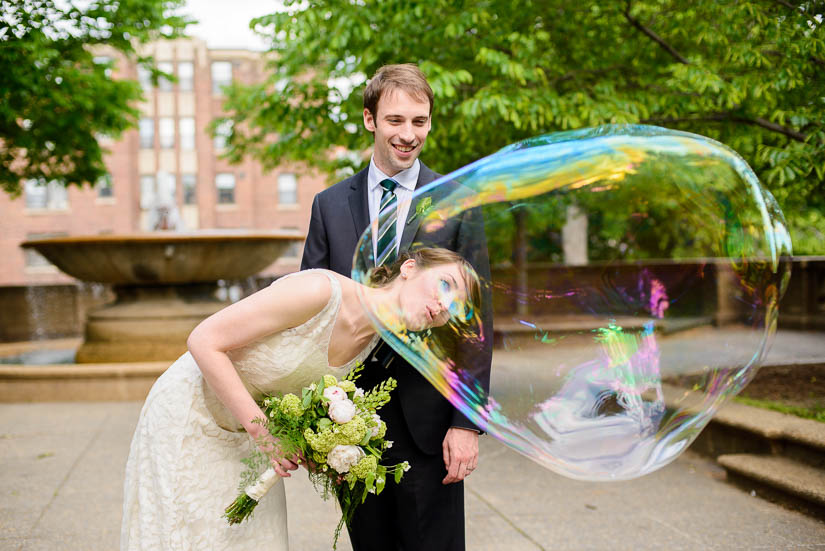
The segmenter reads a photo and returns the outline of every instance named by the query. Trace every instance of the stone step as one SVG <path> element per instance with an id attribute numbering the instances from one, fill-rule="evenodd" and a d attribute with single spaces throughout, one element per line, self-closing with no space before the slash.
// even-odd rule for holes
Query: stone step
<path id="1" fill-rule="evenodd" d="M 730 454 L 741 454 L 782 455 L 820 469 L 825 469 L 825 423 L 729 401 L 714 416 L 690 448 L 695 451 L 713 457 Z M 683 401 L 698 403 L 698 398 L 689 396 L 693 391 L 669 385 L 662 385 L 667 406 L 671 409 L 677 409 Z"/>
<path id="2" fill-rule="evenodd" d="M 726 454 L 718 457 L 717 462 L 726 469 L 730 481 L 765 497 L 791 505 L 825 519 L 825 470 L 818 468 L 781 456 L 746 454 Z"/>

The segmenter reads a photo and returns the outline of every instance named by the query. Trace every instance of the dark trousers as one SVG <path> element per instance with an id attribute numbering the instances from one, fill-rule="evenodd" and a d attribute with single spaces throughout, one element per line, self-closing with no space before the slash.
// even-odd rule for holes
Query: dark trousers
<path id="1" fill-rule="evenodd" d="M 395 397 L 378 412 L 388 425 L 387 439 L 393 441 L 393 446 L 385 452 L 382 463 L 389 465 L 407 460 L 411 467 L 398 485 L 390 477 L 381 495 L 369 495 L 364 503 L 357 508 L 349 532 L 354 551 L 465 551 L 464 518 L 464 493 L 463 482 L 445 485 L 440 483 L 447 474 L 441 454 L 431 455 L 422 453 L 413 441 L 403 417 L 398 401 Z"/>

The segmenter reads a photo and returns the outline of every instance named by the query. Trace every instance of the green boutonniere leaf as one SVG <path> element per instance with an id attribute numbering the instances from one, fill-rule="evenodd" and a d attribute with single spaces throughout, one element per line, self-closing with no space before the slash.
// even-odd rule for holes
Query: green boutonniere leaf
<path id="1" fill-rule="evenodd" d="M 415 209 L 415 213 L 410 219 L 408 223 L 411 222 L 417 218 L 426 216 L 432 208 L 432 198 L 428 196 L 421 199 L 416 205 Z"/>

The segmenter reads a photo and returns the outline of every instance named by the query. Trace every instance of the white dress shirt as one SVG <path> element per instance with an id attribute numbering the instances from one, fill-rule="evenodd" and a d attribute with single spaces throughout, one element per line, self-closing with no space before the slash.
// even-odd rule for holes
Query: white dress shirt
<path id="1" fill-rule="evenodd" d="M 410 168 L 402 171 L 391 177 L 384 174 L 374 163 L 374 158 L 371 158 L 368 173 L 368 191 L 370 224 L 372 229 L 372 234 L 374 258 L 377 257 L 378 216 L 383 190 L 379 183 L 390 177 L 398 183 L 395 190 L 397 201 L 398 215 L 396 225 L 396 252 L 398 252 L 401 238 L 409 211 L 412 198 L 420 171 L 420 164 L 418 158 Z"/>

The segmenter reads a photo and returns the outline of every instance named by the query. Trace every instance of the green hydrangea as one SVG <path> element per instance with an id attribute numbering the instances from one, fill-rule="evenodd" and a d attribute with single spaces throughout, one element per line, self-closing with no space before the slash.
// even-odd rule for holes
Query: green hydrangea
<path id="1" fill-rule="evenodd" d="M 357 444 L 361 442 L 367 430 L 366 422 L 360 416 L 355 416 L 352 420 L 344 424 L 338 426 L 333 429 L 342 436 L 344 440 L 343 444 Z"/>
<path id="2" fill-rule="evenodd" d="M 339 444 L 338 437 L 332 430 L 324 430 L 316 434 L 311 428 L 306 428 L 304 432 L 304 437 L 313 450 L 325 454 L 329 452 L 335 445 Z"/>
<path id="3" fill-rule="evenodd" d="M 346 379 L 338 382 L 338 386 L 347 393 L 356 391 L 356 386 L 354 382 Z"/>
<path id="4" fill-rule="evenodd" d="M 338 385 L 338 382 L 336 378 L 332 375 L 324 375 L 323 379 L 324 381 L 324 386 L 327 387 Z"/>
<path id="5" fill-rule="evenodd" d="M 284 414 L 299 417 L 304 414 L 301 399 L 297 396 L 293 394 L 287 394 L 280 400 L 280 409 Z"/>
<path id="6" fill-rule="evenodd" d="M 386 434 L 387 426 L 385 422 L 381 421 L 378 425 L 378 430 L 376 436 L 373 436 L 373 438 L 383 438 Z"/>
<path id="7" fill-rule="evenodd" d="M 351 467 L 350 472 L 359 479 L 364 479 L 371 474 L 374 474 L 378 465 L 376 457 L 372 455 L 368 455 L 363 458 L 355 465 Z"/>

